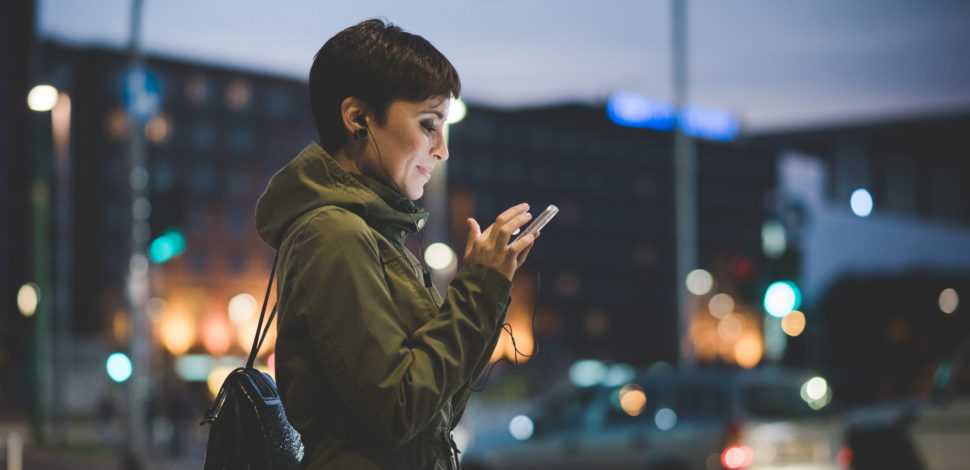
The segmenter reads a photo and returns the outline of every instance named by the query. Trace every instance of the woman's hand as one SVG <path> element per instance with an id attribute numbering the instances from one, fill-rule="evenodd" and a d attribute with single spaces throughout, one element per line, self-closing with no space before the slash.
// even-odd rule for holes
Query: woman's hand
<path id="1" fill-rule="evenodd" d="M 539 232 L 520 237 L 510 244 L 509 241 L 512 235 L 531 219 L 532 215 L 528 212 L 529 206 L 525 202 L 508 209 L 498 216 L 494 223 L 482 231 L 478 223 L 472 218 L 467 219 L 469 231 L 464 257 L 464 262 L 475 262 L 492 268 L 501 273 L 511 280 L 515 272 L 525 260 Z"/>

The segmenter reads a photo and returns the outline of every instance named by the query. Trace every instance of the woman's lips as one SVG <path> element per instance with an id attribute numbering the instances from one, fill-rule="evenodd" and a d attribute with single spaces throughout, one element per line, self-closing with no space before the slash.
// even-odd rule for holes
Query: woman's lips
<path id="1" fill-rule="evenodd" d="M 431 179 L 432 169 L 424 166 L 423 166 L 417 166 L 418 171 L 427 179 Z"/>

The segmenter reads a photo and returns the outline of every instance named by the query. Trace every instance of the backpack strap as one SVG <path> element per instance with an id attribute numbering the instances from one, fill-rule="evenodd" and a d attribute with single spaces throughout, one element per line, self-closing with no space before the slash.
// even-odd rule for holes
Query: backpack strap
<path id="1" fill-rule="evenodd" d="M 252 347 L 246 364 L 246 368 L 253 368 L 257 354 L 260 349 L 274 317 L 277 311 L 279 301 L 275 302 L 268 319 L 264 325 L 264 317 L 273 282 L 278 261 L 278 251 L 274 257 L 274 261 L 262 307 Z"/>

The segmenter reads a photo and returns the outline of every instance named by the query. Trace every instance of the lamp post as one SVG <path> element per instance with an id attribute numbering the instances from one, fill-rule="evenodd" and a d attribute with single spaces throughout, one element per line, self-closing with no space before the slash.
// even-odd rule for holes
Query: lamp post
<path id="1" fill-rule="evenodd" d="M 678 367 L 691 367 L 695 361 L 693 349 L 688 332 L 689 324 L 692 318 L 692 298 L 686 288 L 685 281 L 689 272 L 697 267 L 698 232 L 697 225 L 697 199 L 696 152 L 694 140 L 684 132 L 683 126 L 678 125 L 674 131 L 674 174 L 675 194 L 674 203 L 676 258 L 676 269 L 678 360 Z M 683 118 L 688 89 L 687 78 L 687 0 L 672 0 L 673 39 L 672 44 L 674 99 L 679 118 Z"/>
<path id="2" fill-rule="evenodd" d="M 30 90 L 27 99 L 28 106 L 34 113 L 34 174 L 32 196 L 32 255 L 33 275 L 37 293 L 33 316 L 34 324 L 34 347 L 32 365 L 32 373 L 34 385 L 34 406 L 32 415 L 34 438 L 41 443 L 46 443 L 48 436 L 47 430 L 51 413 L 53 372 L 52 339 L 52 294 L 50 244 L 50 164 L 51 118 L 49 113 L 57 103 L 58 95 L 57 89 L 49 85 L 39 85 Z"/>

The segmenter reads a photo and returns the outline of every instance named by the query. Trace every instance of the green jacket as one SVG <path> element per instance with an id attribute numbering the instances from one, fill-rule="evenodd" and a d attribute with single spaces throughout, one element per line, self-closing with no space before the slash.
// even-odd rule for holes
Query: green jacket
<path id="1" fill-rule="evenodd" d="M 448 469 L 454 466 L 450 433 L 462 415 L 472 385 L 482 372 L 497 341 L 508 308 L 511 282 L 497 271 L 478 264 L 465 264 L 457 273 L 442 301 L 436 290 L 424 284 L 420 263 L 404 245 L 405 236 L 422 228 L 428 214 L 375 179 L 346 172 L 320 147 L 313 143 L 273 176 L 255 209 L 258 234 L 279 253 L 278 268 L 279 319 L 276 346 L 276 375 L 288 418 L 304 438 L 306 469 Z"/>

